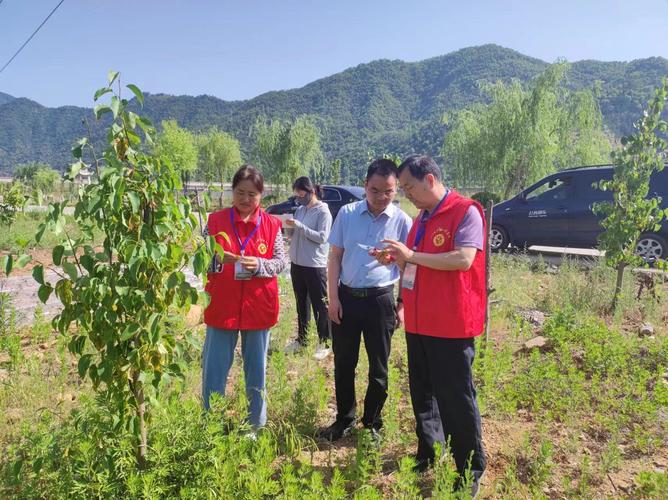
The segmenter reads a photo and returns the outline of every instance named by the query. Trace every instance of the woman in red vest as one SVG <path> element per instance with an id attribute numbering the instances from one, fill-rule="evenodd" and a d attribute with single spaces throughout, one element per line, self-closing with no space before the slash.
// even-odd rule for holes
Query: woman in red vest
<path id="1" fill-rule="evenodd" d="M 279 306 L 277 276 L 287 265 L 280 220 L 266 213 L 260 206 L 264 185 L 263 175 L 253 165 L 244 165 L 234 175 L 232 184 L 233 194 L 232 206 L 209 215 L 205 233 L 214 236 L 225 252 L 223 257 L 216 256 L 209 270 L 206 290 L 210 296 L 210 303 L 203 314 L 207 328 L 202 358 L 202 396 L 205 409 L 209 408 L 211 393 L 216 392 L 224 396 L 228 374 L 232 364 L 238 337 L 241 333 L 243 363 L 247 398 L 249 402 L 249 422 L 254 429 L 264 426 L 266 421 L 265 377 L 270 328 L 277 323 Z"/>

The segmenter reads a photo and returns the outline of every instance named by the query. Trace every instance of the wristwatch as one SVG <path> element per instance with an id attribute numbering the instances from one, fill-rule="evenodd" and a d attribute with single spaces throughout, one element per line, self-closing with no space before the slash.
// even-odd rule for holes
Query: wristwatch
<path id="1" fill-rule="evenodd" d="M 396 302 L 398 304 L 402 304 L 403 302 L 403 298 L 401 297 L 397 297 Z"/>

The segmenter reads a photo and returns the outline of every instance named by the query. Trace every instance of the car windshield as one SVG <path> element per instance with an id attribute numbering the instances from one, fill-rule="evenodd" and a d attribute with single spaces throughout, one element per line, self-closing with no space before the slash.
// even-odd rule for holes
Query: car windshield
<path id="1" fill-rule="evenodd" d="M 545 182 L 525 193 L 525 199 L 528 201 L 534 201 L 539 200 L 543 201 L 550 200 L 562 200 L 567 199 L 571 184 L 571 177 L 566 177 L 564 178 L 558 178 Z"/>
<path id="2" fill-rule="evenodd" d="M 347 203 L 352 201 L 364 199 L 366 198 L 366 194 L 364 188 L 357 186 L 334 186 L 329 185 L 325 186 L 322 186 L 324 190 L 324 194 L 323 201 L 332 203 L 333 202 L 340 202 Z M 295 195 L 290 195 L 284 203 L 291 205 L 295 205 L 297 204 Z"/>
<path id="3" fill-rule="evenodd" d="M 366 195 L 364 188 L 355 186 L 352 186 L 344 188 L 349 191 L 351 194 L 360 199 L 365 199 Z"/>

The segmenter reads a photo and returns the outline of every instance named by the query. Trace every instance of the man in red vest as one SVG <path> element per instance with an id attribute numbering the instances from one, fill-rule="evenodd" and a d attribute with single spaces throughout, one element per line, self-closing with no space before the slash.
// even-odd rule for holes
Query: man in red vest
<path id="1" fill-rule="evenodd" d="M 483 332 L 486 300 L 484 244 L 486 233 L 482 207 L 474 201 L 446 188 L 441 180 L 442 171 L 431 157 L 415 154 L 405 159 L 399 168 L 400 184 L 409 200 L 421 211 L 410 232 L 406 244 L 392 240 L 385 240 L 390 253 L 403 269 L 401 291 L 404 308 L 411 399 L 416 421 L 416 431 L 418 438 L 417 471 L 425 471 L 434 460 L 434 446 L 436 442 L 449 443 L 463 485 L 467 468 L 471 473 L 471 493 L 476 494 L 486 461 L 481 435 L 481 422 L 473 380 L 474 338 Z"/>

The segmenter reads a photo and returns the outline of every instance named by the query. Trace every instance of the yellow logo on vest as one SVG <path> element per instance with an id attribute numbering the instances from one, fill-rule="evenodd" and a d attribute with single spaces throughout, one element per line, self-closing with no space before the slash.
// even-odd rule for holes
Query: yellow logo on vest
<path id="1" fill-rule="evenodd" d="M 432 237 L 432 242 L 434 246 L 439 247 L 443 246 L 446 242 L 446 238 L 449 237 L 449 231 L 443 228 L 439 227 L 440 228 L 436 229 Z"/>
<path id="2" fill-rule="evenodd" d="M 263 242 L 258 245 L 258 251 L 261 255 L 265 255 L 267 253 L 268 249 L 267 245 Z"/>

